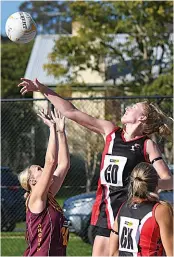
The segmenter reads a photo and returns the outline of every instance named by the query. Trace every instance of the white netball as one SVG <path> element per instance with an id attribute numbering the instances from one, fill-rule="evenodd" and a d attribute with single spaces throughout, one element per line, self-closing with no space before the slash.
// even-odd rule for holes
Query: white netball
<path id="1" fill-rule="evenodd" d="M 10 40 L 16 43 L 27 43 L 34 39 L 35 35 L 36 37 L 37 30 L 36 25 L 30 14 L 26 12 L 17 12 L 9 16 L 9 17 L 6 22 L 5 29 L 7 35 Z"/>

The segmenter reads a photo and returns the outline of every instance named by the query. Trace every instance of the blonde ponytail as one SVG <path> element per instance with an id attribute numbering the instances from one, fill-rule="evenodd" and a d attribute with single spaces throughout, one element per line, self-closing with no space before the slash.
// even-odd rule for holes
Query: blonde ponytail
<path id="1" fill-rule="evenodd" d="M 156 194 L 154 194 L 158 184 L 158 175 L 156 171 L 151 164 L 143 162 L 142 162 L 137 165 L 136 165 L 131 174 L 130 179 L 128 190 L 128 202 L 131 203 L 133 198 L 136 197 L 143 199 L 153 200 L 158 200 L 158 198 Z"/>
<path id="2" fill-rule="evenodd" d="M 159 196 L 155 193 L 158 185 L 158 179 L 159 179 L 158 175 L 156 171 L 151 164 L 143 162 L 142 162 L 137 165 L 136 165 L 131 174 L 130 179 L 128 190 L 128 205 L 132 205 L 134 196 L 135 197 L 137 197 L 141 199 L 147 199 L 148 201 L 155 202 L 159 202 L 160 204 L 167 205 L 170 211 L 172 216 L 173 216 L 173 208 L 171 204 L 166 201 L 159 200 Z"/>

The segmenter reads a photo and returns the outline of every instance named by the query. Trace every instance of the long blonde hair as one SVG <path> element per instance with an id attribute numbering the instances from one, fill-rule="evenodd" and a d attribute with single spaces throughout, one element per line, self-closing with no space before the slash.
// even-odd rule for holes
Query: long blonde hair
<path id="1" fill-rule="evenodd" d="M 30 184 L 29 186 L 30 171 L 30 167 L 27 167 L 27 168 L 23 170 L 23 171 L 19 173 L 18 178 L 21 185 L 26 191 L 30 191 L 31 189 Z"/>
<path id="2" fill-rule="evenodd" d="M 141 199 L 146 199 L 150 201 L 153 201 L 168 205 L 168 206 L 173 214 L 173 209 L 169 203 L 165 201 L 159 201 L 158 195 L 155 192 L 158 185 L 158 180 L 159 178 L 157 173 L 153 166 L 148 163 L 142 162 L 138 164 L 137 164 L 133 170 L 130 177 L 130 180 L 128 188 L 128 203 L 131 205 L 133 202 L 133 197 L 137 197 Z"/>
<path id="3" fill-rule="evenodd" d="M 146 101 L 144 102 L 142 102 L 145 113 L 144 113 L 147 117 L 147 119 L 143 125 L 143 128 L 144 134 L 149 135 L 153 134 L 151 133 L 156 133 L 162 136 L 168 136 L 172 134 L 173 130 L 173 119 L 169 117 L 159 109 L 159 107 L 154 104 L 153 104 Z"/>

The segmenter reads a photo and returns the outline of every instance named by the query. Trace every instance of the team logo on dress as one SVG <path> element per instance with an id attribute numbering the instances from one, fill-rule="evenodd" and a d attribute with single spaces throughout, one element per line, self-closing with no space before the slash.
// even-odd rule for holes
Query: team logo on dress
<path id="1" fill-rule="evenodd" d="M 111 159 L 110 162 L 117 163 L 119 163 L 119 160 Z"/>
<path id="2" fill-rule="evenodd" d="M 134 152 L 138 149 L 140 148 L 140 144 L 134 143 L 136 144 L 132 145 L 130 150 Z"/>
<path id="3" fill-rule="evenodd" d="M 132 209 L 137 209 L 137 204 L 134 204 L 132 207 Z"/>
<path id="4" fill-rule="evenodd" d="M 130 227 L 134 224 L 131 222 L 125 221 L 125 224 Z"/>

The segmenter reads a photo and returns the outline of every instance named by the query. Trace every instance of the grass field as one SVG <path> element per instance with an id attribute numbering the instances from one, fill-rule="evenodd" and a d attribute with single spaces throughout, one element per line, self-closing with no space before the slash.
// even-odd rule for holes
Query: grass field
<path id="1" fill-rule="evenodd" d="M 26 247 L 26 243 L 24 237 L 24 233 L 16 232 L 13 232 L 9 233 L 1 233 L 1 256 L 22 256 L 24 251 Z M 71 233 L 67 250 L 67 255 L 70 256 L 91 256 L 92 249 L 91 245 L 88 244 L 83 242 L 80 237 L 77 236 Z"/>

